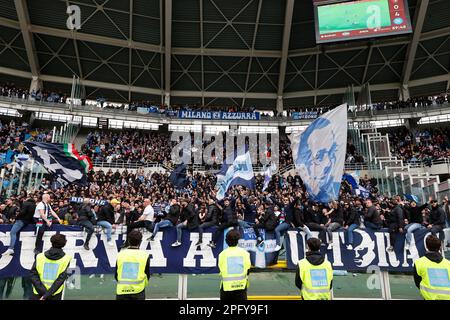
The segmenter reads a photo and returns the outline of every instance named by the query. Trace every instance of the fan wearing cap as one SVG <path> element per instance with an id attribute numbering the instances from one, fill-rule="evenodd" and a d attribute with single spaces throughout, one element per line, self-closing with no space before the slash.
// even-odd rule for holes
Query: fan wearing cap
<path id="1" fill-rule="evenodd" d="M 97 215 L 97 225 L 101 226 L 102 228 L 106 229 L 107 240 L 108 244 L 111 240 L 111 238 L 112 228 L 115 227 L 115 222 L 114 218 L 115 214 L 115 210 L 120 206 L 120 202 L 116 199 L 111 199 L 110 203 L 106 203 L 99 211 Z"/>

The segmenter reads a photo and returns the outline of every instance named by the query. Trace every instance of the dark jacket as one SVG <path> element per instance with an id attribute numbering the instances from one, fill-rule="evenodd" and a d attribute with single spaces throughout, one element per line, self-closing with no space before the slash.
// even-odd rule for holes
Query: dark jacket
<path id="1" fill-rule="evenodd" d="M 90 204 L 85 204 L 87 205 L 82 205 L 79 211 L 78 212 L 78 221 L 92 221 L 94 217 L 93 212 L 92 214 L 92 209 Z"/>
<path id="2" fill-rule="evenodd" d="M 320 254 L 320 252 L 307 252 L 306 254 L 306 258 L 308 262 L 315 266 L 319 265 L 323 263 L 325 259 L 325 255 Z M 296 269 L 295 284 L 301 291 L 302 288 L 302 281 L 300 277 L 300 269 L 298 266 Z M 332 287 L 332 281 L 330 285 L 330 291 Z"/>
<path id="3" fill-rule="evenodd" d="M 267 231 L 274 231 L 278 224 L 277 219 L 277 217 L 274 212 L 272 208 L 268 208 L 267 210 L 266 208 L 264 215 L 258 219 L 259 223 L 264 225 L 264 229 Z"/>
<path id="4" fill-rule="evenodd" d="M 316 211 L 311 208 L 308 208 L 305 217 L 305 223 L 309 223 L 324 224 L 327 222 L 327 218 L 319 211 Z"/>
<path id="5" fill-rule="evenodd" d="M 292 221 L 295 227 L 304 227 L 305 223 L 305 219 L 303 211 L 301 208 L 294 208 L 293 213 L 293 221 Z"/>
<path id="6" fill-rule="evenodd" d="M 193 204 L 188 204 L 187 206 L 182 209 L 181 216 L 181 220 L 183 221 L 187 221 L 187 228 L 189 229 L 193 229 L 199 226 L 199 219 L 198 215 L 195 210 Z"/>
<path id="7" fill-rule="evenodd" d="M 375 206 L 371 206 L 371 207 L 367 209 L 367 211 L 364 216 L 365 222 L 370 222 L 379 226 L 382 226 L 382 221 L 380 217 L 380 213 L 379 212 Z"/>
<path id="8" fill-rule="evenodd" d="M 433 252 L 427 251 L 425 255 L 425 257 L 432 261 L 432 262 L 439 263 L 443 260 L 443 259 L 442 255 L 438 252 Z M 422 277 L 418 275 L 415 264 L 414 265 L 414 280 L 416 287 L 420 289 L 420 284 L 422 280 Z"/>
<path id="9" fill-rule="evenodd" d="M 404 226 L 404 215 L 402 207 L 400 205 L 396 205 L 389 213 L 390 214 L 385 215 L 386 222 L 388 226 L 392 226 L 394 225 L 398 228 L 403 228 Z"/>
<path id="10" fill-rule="evenodd" d="M 174 226 L 175 225 L 179 222 L 178 221 L 180 216 L 181 211 L 181 207 L 177 204 L 171 206 L 167 215 L 164 219 L 165 220 L 170 220 Z"/>
<path id="11" fill-rule="evenodd" d="M 207 211 L 207 212 L 204 223 L 205 222 L 212 222 L 217 225 L 218 221 L 219 213 L 220 215 L 220 210 L 217 206 L 216 204 L 212 204 L 208 206 Z"/>
<path id="12" fill-rule="evenodd" d="M 110 203 L 106 203 L 99 211 L 97 217 L 97 221 L 106 221 L 110 223 L 110 224 L 114 224 L 115 223 L 114 218 L 114 208 Z"/>
<path id="13" fill-rule="evenodd" d="M 225 206 L 222 211 L 222 215 L 221 220 L 222 223 L 237 223 L 238 221 L 237 215 L 232 205 L 228 205 L 230 206 Z"/>
<path id="14" fill-rule="evenodd" d="M 444 210 L 439 206 L 432 208 L 429 216 L 429 220 L 430 224 L 434 225 L 438 225 L 444 227 L 445 227 L 445 221 L 446 219 Z"/>
<path id="15" fill-rule="evenodd" d="M 341 207 L 337 207 L 339 208 L 333 210 L 333 211 L 329 216 L 330 220 L 331 218 L 331 223 L 338 223 L 342 226 L 344 223 L 344 217 L 343 210 Z"/>
<path id="16" fill-rule="evenodd" d="M 34 223 L 33 216 L 35 211 L 36 205 L 36 204 L 34 200 L 35 199 L 29 198 L 22 204 L 21 209 L 19 213 L 16 218 L 16 220 L 20 220 L 27 224 L 31 224 Z"/>
<path id="17" fill-rule="evenodd" d="M 36 268 L 36 263 L 35 261 L 31 269 L 31 281 L 34 287 L 38 293 L 39 298 L 40 297 L 44 296 L 44 299 L 52 300 L 55 299 L 60 299 L 61 293 L 53 297 L 53 295 L 64 283 L 68 277 L 67 270 L 63 271 L 54 282 L 51 287 L 47 290 L 43 284 L 40 279 L 39 274 Z M 45 257 L 51 260 L 55 261 L 60 259 L 65 256 L 63 249 L 52 248 L 44 253 Z"/>
<path id="18" fill-rule="evenodd" d="M 356 208 L 352 207 L 349 207 L 348 209 L 344 211 L 344 226 L 349 226 L 353 224 L 355 224 L 359 226 L 360 222 L 360 219 L 359 214 Z"/>
<path id="19" fill-rule="evenodd" d="M 421 206 L 412 207 L 410 206 L 406 207 L 405 205 L 404 209 L 405 213 L 405 217 L 407 218 L 409 223 L 417 223 L 422 224 L 423 222 L 423 220 L 422 211 L 429 205 L 426 203 Z"/>

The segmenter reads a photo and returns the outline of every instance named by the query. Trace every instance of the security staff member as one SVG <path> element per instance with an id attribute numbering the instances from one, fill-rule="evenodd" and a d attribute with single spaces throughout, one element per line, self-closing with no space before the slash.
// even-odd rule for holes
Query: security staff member
<path id="1" fill-rule="evenodd" d="M 50 239 L 52 246 L 49 250 L 36 256 L 36 260 L 31 269 L 31 280 L 33 287 L 33 293 L 32 300 L 61 300 L 64 284 L 68 276 L 66 271 L 71 261 L 72 257 L 64 253 L 62 249 L 66 244 L 66 237 L 62 234 L 55 234 Z"/>
<path id="2" fill-rule="evenodd" d="M 428 250 L 424 256 L 416 260 L 414 264 L 414 280 L 416 285 L 420 290 L 422 297 L 426 300 L 450 300 L 450 261 L 442 257 L 440 253 L 441 246 L 441 242 L 435 235 L 431 235 L 426 238 L 426 248 Z"/>
<path id="3" fill-rule="evenodd" d="M 299 261 L 296 273 L 295 284 L 301 290 L 302 300 L 331 300 L 331 294 L 333 271 L 331 263 L 325 259 L 325 256 L 320 253 L 321 240 L 315 238 L 311 238 L 307 240 L 308 251 L 305 258 Z"/>
<path id="4" fill-rule="evenodd" d="M 239 230 L 232 230 L 227 233 L 226 242 L 229 247 L 220 253 L 218 259 L 218 265 L 222 279 L 220 290 L 220 300 L 247 300 L 248 274 L 251 266 L 250 255 L 247 251 L 237 246 L 240 236 Z"/>
<path id="5" fill-rule="evenodd" d="M 145 287 L 147 286 L 150 275 L 150 256 L 148 252 L 138 249 L 142 241 L 142 234 L 139 230 L 135 229 L 129 233 L 128 238 L 129 246 L 118 253 L 117 258 L 115 278 L 117 282 L 116 295 L 116 300 L 145 300 Z"/>

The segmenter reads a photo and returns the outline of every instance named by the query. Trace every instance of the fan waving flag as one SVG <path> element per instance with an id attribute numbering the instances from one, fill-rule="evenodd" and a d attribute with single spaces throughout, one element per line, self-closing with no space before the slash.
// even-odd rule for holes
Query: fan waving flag
<path id="1" fill-rule="evenodd" d="M 217 175 L 217 182 L 216 186 L 218 189 L 217 196 L 216 196 L 218 200 L 222 200 L 225 196 L 225 194 L 231 186 L 236 185 L 241 185 L 246 187 L 250 189 L 255 189 L 255 179 L 251 159 L 250 152 L 247 151 L 245 154 L 236 157 L 231 165 L 229 165 L 225 162 L 222 166 L 221 171 Z"/>
<path id="2" fill-rule="evenodd" d="M 293 142 L 291 147 L 293 152 L 294 160 L 295 165 L 312 201 L 322 203 L 326 203 L 338 199 L 341 182 L 343 174 L 346 151 L 347 137 L 347 104 L 344 104 L 326 113 L 312 122 L 300 136 Z"/>
<path id="3" fill-rule="evenodd" d="M 93 168 L 92 163 L 89 157 L 80 155 L 73 144 L 46 143 L 28 142 L 24 142 L 25 147 L 31 152 L 33 158 L 57 178 L 58 182 L 64 185 L 75 183 L 83 185 L 87 185 L 87 173 Z"/>

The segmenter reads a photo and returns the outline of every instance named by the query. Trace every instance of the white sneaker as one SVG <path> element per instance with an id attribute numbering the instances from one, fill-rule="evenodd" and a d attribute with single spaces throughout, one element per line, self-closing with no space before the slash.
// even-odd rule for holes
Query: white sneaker
<path id="1" fill-rule="evenodd" d="M 409 244 L 405 244 L 405 248 L 404 246 L 405 250 L 409 250 L 410 249 L 410 245 Z"/>
<path id="2" fill-rule="evenodd" d="M 346 248 L 348 250 L 353 250 L 353 246 L 351 245 L 347 245 Z"/>
<path id="3" fill-rule="evenodd" d="M 2 254 L 5 255 L 13 255 L 14 254 L 14 250 L 12 249 L 8 249 Z"/>
<path id="4" fill-rule="evenodd" d="M 327 250 L 331 250 L 333 246 L 333 244 L 331 243 L 329 243 L 327 249 Z"/>
<path id="5" fill-rule="evenodd" d="M 394 250 L 393 246 L 389 246 L 386 250 L 388 252 L 393 252 Z"/>
<path id="6" fill-rule="evenodd" d="M 180 242 L 177 241 L 170 246 L 175 247 L 181 246 L 181 242 Z"/>
<path id="7" fill-rule="evenodd" d="M 278 251 L 281 250 L 281 246 L 279 245 L 277 245 L 274 249 L 274 251 Z"/>

